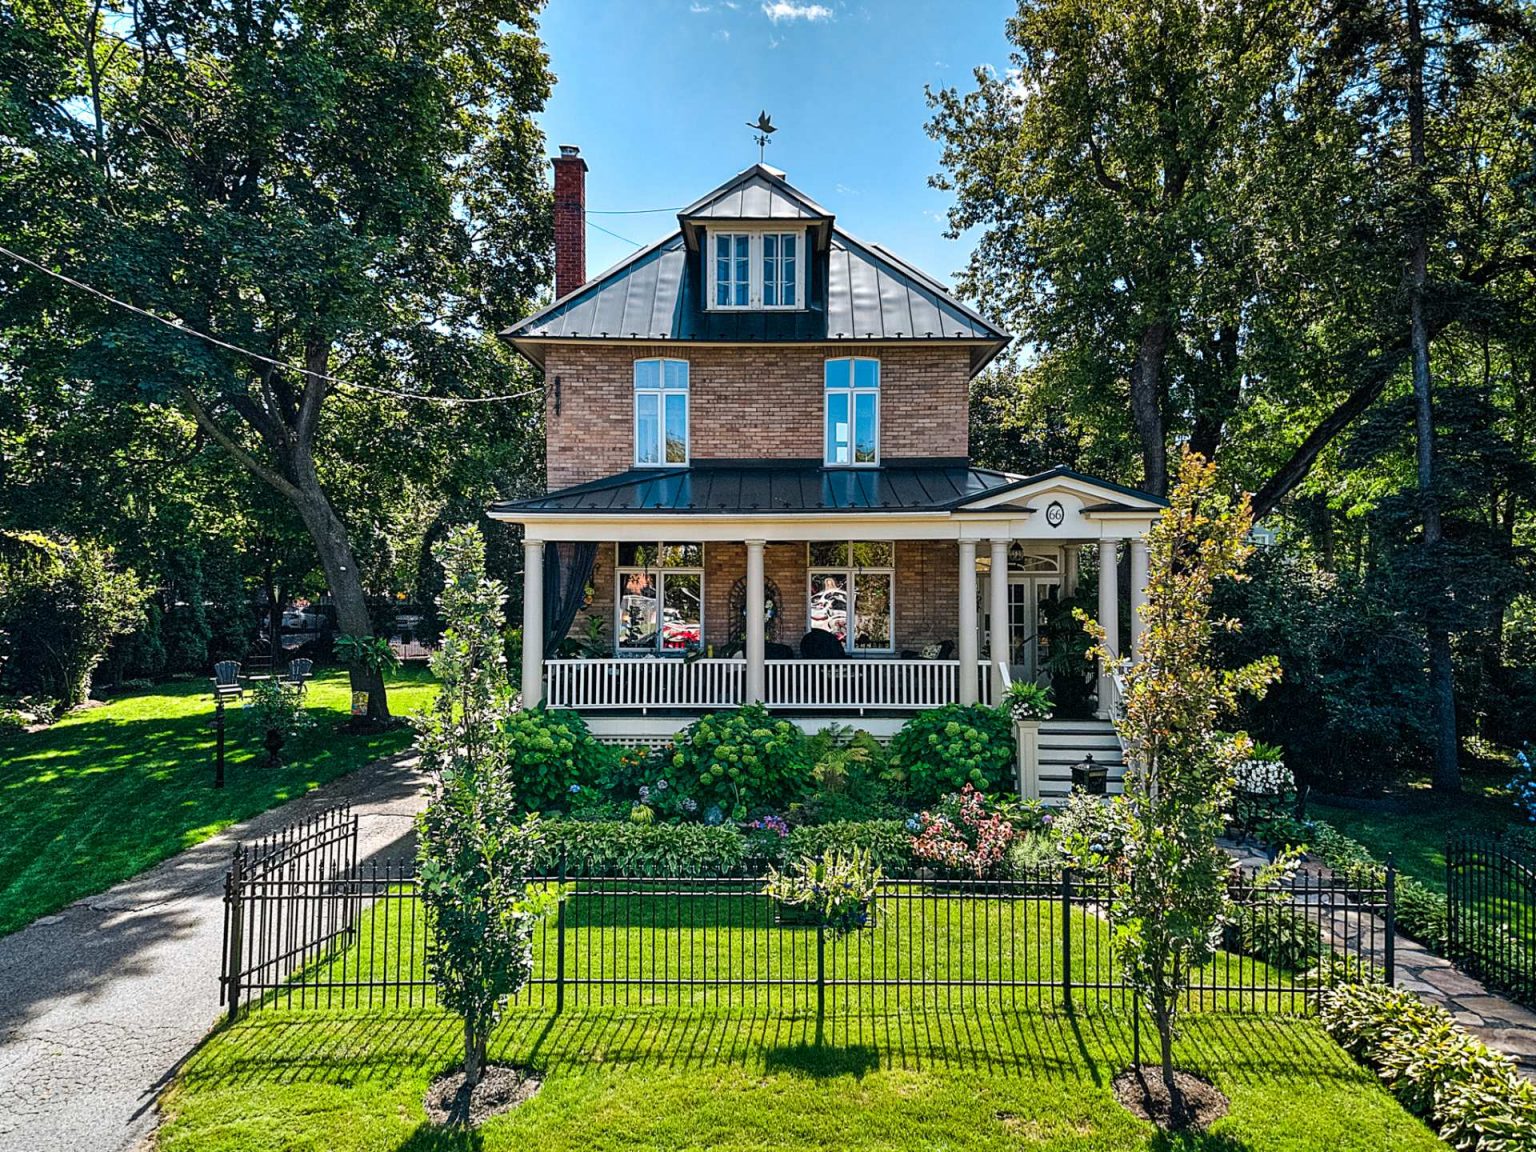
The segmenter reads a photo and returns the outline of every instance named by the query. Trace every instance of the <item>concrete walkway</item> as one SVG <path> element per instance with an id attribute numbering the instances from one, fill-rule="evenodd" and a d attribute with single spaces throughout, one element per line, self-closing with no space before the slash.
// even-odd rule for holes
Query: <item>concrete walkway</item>
<path id="1" fill-rule="evenodd" d="M 1456 969 L 1449 961 L 1430 952 L 1423 945 L 1400 934 L 1394 936 L 1395 977 L 1397 985 L 1447 1009 L 1459 1024 L 1490 1048 L 1508 1055 L 1524 1077 L 1536 1081 L 1536 1013 L 1486 989 L 1480 982 Z M 1268 857 L 1249 846 L 1223 841 L 1223 847 L 1244 866 L 1261 866 L 1269 863 Z M 1326 876 L 1330 869 L 1310 856 L 1305 867 Z"/>
<path id="2" fill-rule="evenodd" d="M 359 856 L 394 856 L 413 851 L 413 817 L 425 804 L 424 782 L 409 754 L 371 764 L 291 803 L 262 814 L 102 894 L 84 900 L 0 940 L 0 1151 L 12 1152 L 115 1152 L 134 1147 L 155 1127 L 155 1096 L 218 1018 L 218 969 L 222 945 L 223 879 L 234 843 L 260 836 L 332 804 L 348 801 L 359 818 Z"/>

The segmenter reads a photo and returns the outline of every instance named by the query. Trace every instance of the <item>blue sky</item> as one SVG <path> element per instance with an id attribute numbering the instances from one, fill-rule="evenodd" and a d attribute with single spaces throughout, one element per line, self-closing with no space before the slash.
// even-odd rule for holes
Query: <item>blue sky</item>
<path id="1" fill-rule="evenodd" d="M 1004 21 L 1016 8 L 1009 0 L 970 0 L 948 3 L 907 0 L 554 0 L 543 16 L 542 31 L 557 81 L 542 123 L 550 145 L 576 144 L 588 163 L 588 272 L 595 275 L 635 250 L 634 246 L 601 231 L 593 224 L 644 245 L 676 228 L 674 215 L 607 215 L 599 210 L 678 209 L 758 159 L 747 123 L 765 108 L 778 129 L 765 159 L 834 214 L 849 233 L 884 245 L 947 283 L 964 264 L 972 245 L 942 237 L 949 196 L 926 185 L 938 168 L 939 146 L 926 135 L 925 85 L 971 87 L 974 66 L 1007 67 Z"/>

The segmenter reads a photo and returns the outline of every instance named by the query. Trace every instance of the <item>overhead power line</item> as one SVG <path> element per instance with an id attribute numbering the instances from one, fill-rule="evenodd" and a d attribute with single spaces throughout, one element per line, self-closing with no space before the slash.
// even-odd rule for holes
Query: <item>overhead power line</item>
<path id="1" fill-rule="evenodd" d="M 604 227 L 589 219 L 587 222 L 588 226 L 606 234 L 621 241 L 632 245 L 639 249 L 645 245 L 623 236 Z"/>
<path id="2" fill-rule="evenodd" d="M 401 391 L 343 379 L 253 351 L 198 330 L 125 301 L 80 280 L 49 268 L 30 258 L 0 245 L 0 253 L 78 290 L 86 292 L 119 308 L 161 324 L 179 333 L 200 339 L 213 345 L 296 374 L 322 380 L 343 387 L 405 400 L 414 400 L 447 405 L 473 404 L 510 401 L 537 394 L 541 389 L 531 389 L 513 394 L 479 397 L 448 397 Z"/>

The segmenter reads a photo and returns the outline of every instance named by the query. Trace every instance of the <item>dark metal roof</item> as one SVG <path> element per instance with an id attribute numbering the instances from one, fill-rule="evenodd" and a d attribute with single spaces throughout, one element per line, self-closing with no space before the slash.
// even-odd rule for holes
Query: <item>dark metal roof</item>
<path id="1" fill-rule="evenodd" d="M 816 262 L 804 311 L 714 311 L 703 307 L 701 256 L 688 253 L 680 231 L 641 251 L 571 295 L 502 333 L 533 361 L 542 364 L 541 340 L 614 339 L 732 342 L 853 342 L 873 340 L 928 341 L 958 340 L 972 344 L 972 371 L 978 370 L 1009 342 L 1009 337 L 945 291 L 936 281 L 875 246 L 863 244 L 839 230 L 833 230 L 827 254 Z"/>
<path id="2" fill-rule="evenodd" d="M 490 507 L 493 514 L 539 514 L 660 512 L 735 515 L 846 512 L 942 512 L 994 490 L 1011 486 L 1019 477 L 996 471 L 968 467 L 963 461 L 941 460 L 894 464 L 868 469 L 826 469 L 813 460 L 754 464 L 697 464 L 685 469 L 638 469 L 524 500 L 497 502 Z"/>
<path id="3" fill-rule="evenodd" d="M 800 220 L 815 221 L 832 219 L 831 214 L 788 183 L 781 171 L 759 164 L 744 171 L 679 212 L 679 219 Z"/>

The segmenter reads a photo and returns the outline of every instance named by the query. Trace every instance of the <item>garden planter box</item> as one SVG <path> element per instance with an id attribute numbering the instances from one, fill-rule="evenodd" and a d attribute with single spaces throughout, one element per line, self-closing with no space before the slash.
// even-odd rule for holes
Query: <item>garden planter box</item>
<path id="1" fill-rule="evenodd" d="M 775 900 L 775 924 L 780 927 L 815 927 L 820 921 L 820 913 L 804 905 L 790 905 Z M 866 906 L 868 917 L 866 927 L 874 927 L 877 915 L 877 906 Z"/>

